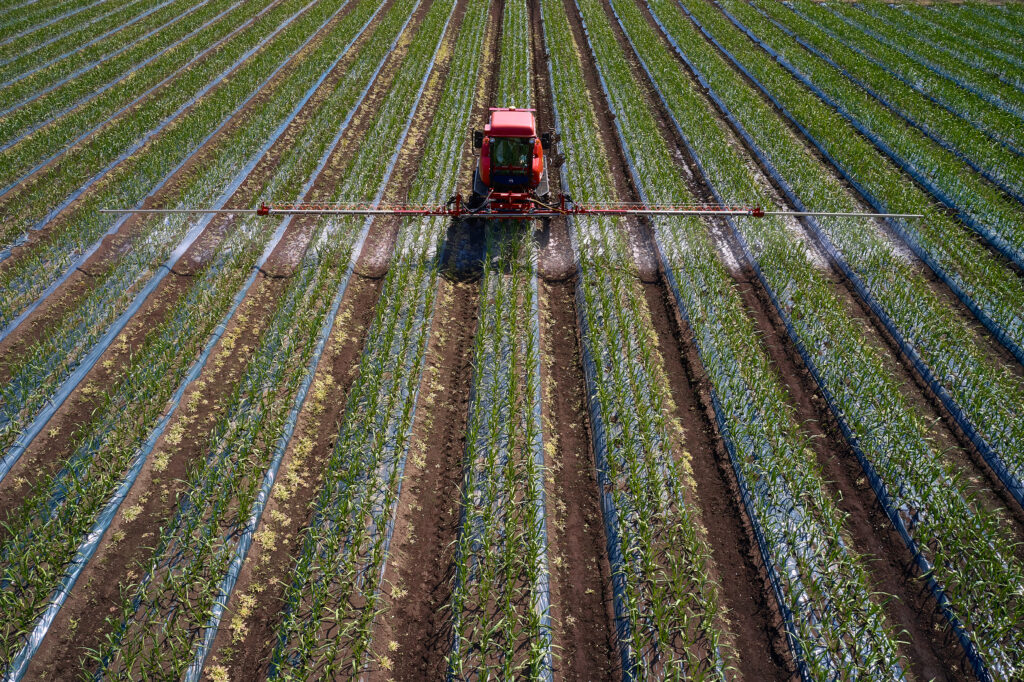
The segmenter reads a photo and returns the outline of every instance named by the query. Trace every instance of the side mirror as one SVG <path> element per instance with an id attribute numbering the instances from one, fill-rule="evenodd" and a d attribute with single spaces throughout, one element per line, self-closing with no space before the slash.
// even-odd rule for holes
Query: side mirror
<path id="1" fill-rule="evenodd" d="M 546 150 L 550 149 L 553 141 L 551 132 L 545 132 L 547 133 L 542 133 L 540 137 L 541 141 L 542 149 Z"/>
<path id="2" fill-rule="evenodd" d="M 478 149 L 482 148 L 483 142 L 483 131 L 478 130 L 473 132 L 473 137 L 474 147 Z"/>

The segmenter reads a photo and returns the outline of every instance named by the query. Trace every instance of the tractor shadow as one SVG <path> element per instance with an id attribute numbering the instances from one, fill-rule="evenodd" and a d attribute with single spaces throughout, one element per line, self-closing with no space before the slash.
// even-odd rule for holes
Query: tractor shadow
<path id="1" fill-rule="evenodd" d="M 502 244 L 521 239 L 524 231 L 530 232 L 538 251 L 545 249 L 550 241 L 550 225 L 548 220 L 494 220 L 472 218 L 450 221 L 447 227 L 445 241 L 439 257 L 440 274 L 451 281 L 463 283 L 478 280 L 482 277 L 485 257 L 503 252 Z M 507 269 L 510 264 L 503 264 L 502 269 Z"/>

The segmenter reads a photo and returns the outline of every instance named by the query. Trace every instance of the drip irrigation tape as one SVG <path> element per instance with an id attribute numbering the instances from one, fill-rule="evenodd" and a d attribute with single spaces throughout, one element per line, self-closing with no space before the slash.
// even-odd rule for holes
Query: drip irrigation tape
<path id="1" fill-rule="evenodd" d="M 795 32 L 777 21 L 756 5 L 750 6 L 776 27 L 813 55 L 826 63 L 883 105 L 886 109 L 953 155 L 1013 199 L 1024 204 L 1024 195 L 1018 190 L 1011 187 L 999 177 L 957 149 L 954 145 L 933 132 L 925 125 L 919 123 L 890 102 L 886 96 L 880 93 L 863 80 L 852 74 L 826 54 L 803 39 Z M 716 6 L 724 13 L 728 11 L 717 2 Z M 1002 144 L 987 135 L 985 136 L 997 144 Z"/>
<path id="2" fill-rule="evenodd" d="M 913 27 L 905 25 L 898 25 L 887 17 L 880 14 L 877 9 L 858 2 L 854 4 L 857 9 L 881 21 L 892 24 L 902 34 L 908 34 L 918 41 L 923 42 L 928 49 L 943 53 L 950 58 L 968 68 L 980 71 L 989 77 L 995 78 L 1004 85 L 1017 90 L 1020 94 L 1024 94 L 1024 89 L 1020 82 L 1010 79 L 1002 72 L 986 64 L 983 60 L 973 59 L 961 50 L 944 45 L 921 33 Z M 907 12 L 905 7 L 900 7 L 899 9 L 904 18 L 913 21 L 914 15 Z M 998 54 L 998 50 L 985 50 L 985 52 Z M 955 40 L 963 40 L 958 36 Z"/>
<path id="3" fill-rule="evenodd" d="M 223 577 L 199 646 L 185 676 L 187 682 L 196 682 L 200 680 L 205 659 L 212 647 L 224 612 L 250 548 L 275 481 L 280 465 L 297 423 L 299 412 L 314 378 L 315 372 L 358 258 L 374 217 L 367 216 L 353 245 L 349 263 L 336 291 L 331 307 L 319 332 L 312 356 L 275 447 L 272 459 L 252 507 L 250 517 L 241 531 L 228 570 Z M 379 202 L 384 193 L 413 120 L 416 108 L 415 104 L 411 109 L 406 126 L 388 164 L 373 202 Z M 418 103 L 427 84 L 437 54 L 436 50 L 413 102 Z M 415 14 L 419 5 L 418 1 L 392 43 L 391 52 Z M 387 58 L 381 61 L 360 97 L 361 103 Z M 383 2 L 349 45 L 353 44 L 385 6 Z M 317 175 L 326 164 L 335 145 L 330 145 L 320 160 Z M 347 47 L 326 72 L 324 79 L 347 52 Z M 393 529 L 393 520 L 389 524 L 385 548 L 389 544 Z M 358 102 L 352 109 L 345 122 L 350 121 L 358 106 Z M 336 143 L 347 126 L 341 126 L 335 138 Z M 302 194 L 308 193 L 315 175 L 308 182 Z M 316 88 L 309 91 L 310 97 Z"/>
<path id="4" fill-rule="evenodd" d="M 916 349 L 906 338 L 893 319 L 872 294 L 862 278 L 851 268 L 846 260 L 835 247 L 814 216 L 805 216 L 802 221 L 817 239 L 827 254 L 853 285 L 861 299 L 877 317 L 896 342 L 902 353 L 951 414 L 957 424 L 1022 507 L 1024 507 L 1024 488 L 1019 477 L 1010 472 L 1003 460 L 984 439 L 929 366 L 924 361 Z M 688 64 L 698 78 L 707 95 L 713 101 L 721 115 L 744 141 L 763 169 L 798 212 L 807 210 L 803 202 L 766 154 L 709 83 L 703 77 L 692 62 Z M 685 139 L 682 129 L 670 111 L 669 116 L 679 134 Z M 667 111 L 668 105 L 658 86 L 653 84 Z M 708 176 L 701 167 L 700 171 L 707 181 Z M 696 159 L 694 151 L 689 149 L 691 155 Z"/>
<path id="5" fill-rule="evenodd" d="M 1021 362 L 1024 363 L 1024 351 L 988 313 L 984 311 L 929 253 L 909 231 L 907 223 L 897 220 L 886 220 L 889 226 L 904 242 L 962 302 L 988 331 Z M 886 212 L 886 206 L 852 175 L 804 125 L 745 67 L 708 32 L 688 10 L 680 5 L 681 9 L 695 24 L 708 41 L 717 47 L 730 63 L 741 73 L 781 112 L 837 171 L 847 181 L 854 187 L 864 200 L 878 212 Z M 728 110 L 701 72 L 685 53 L 651 9 L 651 13 L 663 34 L 681 60 L 689 67 L 709 96 L 723 112 Z"/>
<path id="6" fill-rule="evenodd" d="M 0 88 L 4 88 L 27 78 L 53 64 L 86 49 L 118 32 L 135 24 L 177 0 L 164 0 L 126 23 L 122 24 L 99 36 L 73 49 L 19 74 L 15 77 L 0 84 Z M 127 49 L 136 42 L 154 33 L 170 23 L 189 14 L 206 4 L 209 0 L 203 0 L 176 17 L 162 26 L 155 29 L 144 36 L 126 44 L 108 56 L 113 57 Z M 102 57 L 76 72 L 76 75 L 96 64 L 109 57 Z M 63 37 L 59 36 L 50 41 L 36 47 L 33 52 Z"/>
<path id="7" fill-rule="evenodd" d="M 776 601 L 784 621 L 787 643 L 793 653 L 801 679 L 805 682 L 811 682 L 811 677 L 803 655 L 803 649 L 798 638 L 794 615 L 788 606 L 785 597 L 785 589 L 778 575 L 767 540 L 740 466 L 726 417 L 715 389 L 711 386 L 710 393 L 717 424 L 738 482 L 743 502 L 748 514 Z M 611 11 L 655 92 L 664 105 L 664 109 L 684 143 L 699 172 L 705 179 L 709 177 L 688 138 L 676 119 L 644 60 L 639 55 L 616 10 L 611 6 Z M 689 326 L 690 320 L 687 304 L 682 296 L 673 267 L 665 254 L 658 224 L 655 222 L 656 237 L 654 241 L 655 249 L 680 313 Z M 619 122 L 616 115 L 613 119 L 617 135 L 634 185 L 642 202 L 650 202 L 643 180 L 634 163 Z M 606 100 L 613 113 L 615 108 L 598 67 L 599 76 Z M 704 348 L 698 343 L 698 352 L 703 360 Z"/>
<path id="8" fill-rule="evenodd" d="M 820 99 L 838 113 L 898 167 L 923 187 L 944 205 L 957 212 L 957 217 L 986 241 L 990 246 L 1019 267 L 1024 268 L 1024 252 L 1001 235 L 978 221 L 965 209 L 958 206 L 958 202 L 949 196 L 931 180 L 918 171 L 914 165 L 906 161 L 889 145 L 839 103 L 828 95 L 801 72 L 782 55 L 760 39 L 747 27 L 724 8 L 715 4 L 735 27 L 743 32 Z"/>

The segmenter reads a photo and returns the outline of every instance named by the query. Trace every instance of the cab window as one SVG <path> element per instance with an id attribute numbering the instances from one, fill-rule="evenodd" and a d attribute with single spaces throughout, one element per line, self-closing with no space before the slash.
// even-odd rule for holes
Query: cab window
<path id="1" fill-rule="evenodd" d="M 491 139 L 491 152 L 492 160 L 495 169 L 511 169 L 524 170 L 529 169 L 533 146 L 531 138 L 505 138 L 500 137 Z"/>

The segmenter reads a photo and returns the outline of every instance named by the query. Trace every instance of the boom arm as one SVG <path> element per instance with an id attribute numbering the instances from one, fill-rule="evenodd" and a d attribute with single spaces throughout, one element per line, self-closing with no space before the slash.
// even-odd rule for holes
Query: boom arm
<path id="1" fill-rule="evenodd" d="M 515 209 L 492 209 L 485 204 L 477 209 L 468 207 L 460 195 L 456 194 L 444 204 L 429 205 L 352 203 L 344 204 L 323 203 L 271 204 L 263 203 L 256 209 L 100 209 L 104 213 L 127 214 L 195 213 L 200 214 L 253 214 L 261 216 L 340 215 L 392 215 L 402 217 L 445 216 L 457 219 L 470 218 L 495 219 L 530 219 L 585 215 L 608 216 L 745 216 L 759 218 L 769 216 L 817 217 L 900 218 L 924 218 L 923 214 L 765 210 L 758 206 L 702 204 L 656 205 L 637 203 L 600 203 L 580 204 L 563 194 L 555 204 L 545 203 L 526 193 L 515 196 Z"/>

